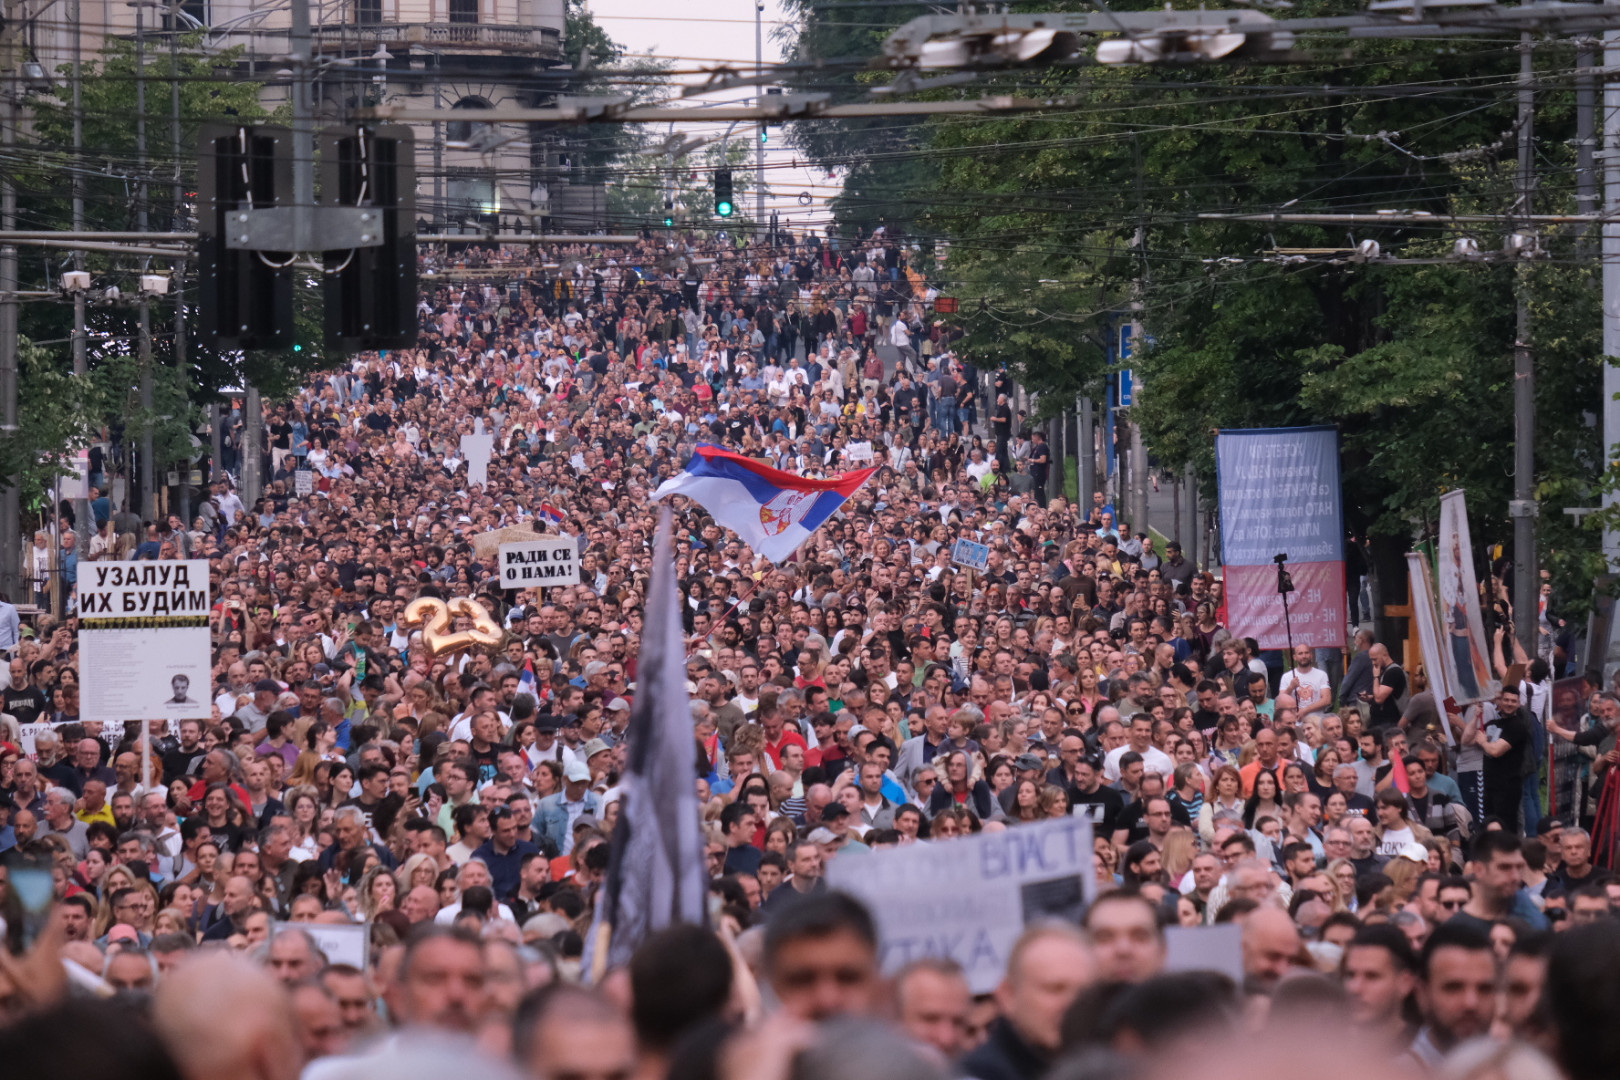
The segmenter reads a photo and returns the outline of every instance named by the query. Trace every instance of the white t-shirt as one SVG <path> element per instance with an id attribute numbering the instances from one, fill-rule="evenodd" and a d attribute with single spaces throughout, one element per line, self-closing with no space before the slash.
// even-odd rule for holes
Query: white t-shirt
<path id="1" fill-rule="evenodd" d="M 1314 666 L 1308 671 L 1294 668 L 1285 673 L 1280 682 L 1280 692 L 1292 694 L 1298 703 L 1301 712 L 1309 711 L 1312 705 L 1325 707 L 1331 703 L 1330 677 L 1320 668 Z"/>
<path id="2" fill-rule="evenodd" d="M 1410 827 L 1404 827 L 1398 830 L 1389 830 L 1384 833 L 1377 850 L 1379 854 L 1393 858 L 1398 856 L 1406 846 L 1415 842 L 1415 837 Z"/>
<path id="3" fill-rule="evenodd" d="M 1174 775 L 1174 762 L 1166 753 L 1151 745 L 1142 754 L 1144 765 L 1144 771 L 1156 773 L 1168 780 Z M 1117 781 L 1120 777 L 1120 759 L 1132 749 L 1128 743 L 1109 752 L 1104 763 L 1104 779 L 1108 782 Z"/>

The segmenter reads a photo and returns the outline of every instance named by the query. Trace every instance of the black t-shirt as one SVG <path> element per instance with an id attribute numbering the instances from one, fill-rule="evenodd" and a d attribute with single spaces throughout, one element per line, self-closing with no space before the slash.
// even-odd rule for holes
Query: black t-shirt
<path id="1" fill-rule="evenodd" d="M 1397 665 L 1391 664 L 1385 668 L 1379 677 L 1377 685 L 1391 688 L 1391 693 L 1383 702 L 1373 701 L 1370 707 L 1369 720 L 1373 727 L 1381 727 L 1398 724 L 1403 711 L 1399 701 L 1406 691 L 1407 680 L 1403 670 Z"/>
<path id="2" fill-rule="evenodd" d="M 190 777 L 192 764 L 206 755 L 207 751 L 200 743 L 189 752 L 177 746 L 165 753 L 162 757 L 164 776 L 170 780 L 179 777 Z"/>
<path id="3" fill-rule="evenodd" d="M 1500 739 L 1507 741 L 1510 749 L 1499 757 L 1485 755 L 1483 780 L 1489 801 L 1492 795 L 1499 795 L 1505 802 L 1510 801 L 1521 787 L 1525 755 L 1532 739 L 1528 717 L 1522 708 L 1512 713 L 1497 716 L 1495 720 L 1486 722 L 1486 734 L 1493 741 Z"/>
<path id="4" fill-rule="evenodd" d="M 1115 831 L 1122 829 L 1128 830 L 1127 845 L 1149 838 L 1149 831 L 1143 819 L 1145 812 L 1145 802 L 1139 799 L 1123 809 L 1114 826 Z M 1173 822 L 1178 825 L 1191 828 L 1192 823 L 1185 807 L 1173 799 L 1169 799 Z"/>
<path id="5" fill-rule="evenodd" d="M 1215 729 L 1220 721 L 1221 715 L 1218 711 L 1199 709 L 1194 710 L 1192 716 L 1194 725 L 1197 730 L 1205 732 Z"/>
<path id="6" fill-rule="evenodd" d="M 470 747 L 471 760 L 479 769 L 479 776 L 478 783 L 480 787 L 487 783 L 493 782 L 498 773 L 498 758 L 503 746 L 499 744 L 491 743 L 486 750 L 480 751 L 474 746 Z"/>
<path id="7" fill-rule="evenodd" d="M 1069 789 L 1073 815 L 1085 817 L 1092 822 L 1094 835 L 1110 837 L 1117 828 L 1124 809 L 1124 801 L 1120 792 L 1107 786 L 1100 786 L 1097 790 L 1089 794 L 1074 788 Z"/>
<path id="8" fill-rule="evenodd" d="M 38 687 L 30 686 L 26 689 L 8 688 L 3 693 L 3 711 L 14 716 L 21 725 L 34 723 L 38 717 L 48 706 L 48 700 L 45 695 Z"/>

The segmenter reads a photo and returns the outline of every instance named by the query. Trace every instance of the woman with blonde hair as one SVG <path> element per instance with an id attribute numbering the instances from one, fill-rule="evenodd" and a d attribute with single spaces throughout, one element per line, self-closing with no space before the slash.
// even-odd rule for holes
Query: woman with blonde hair
<path id="1" fill-rule="evenodd" d="M 286 780 L 286 785 L 293 788 L 307 786 L 313 787 L 315 783 L 315 770 L 322 760 L 321 756 L 313 750 L 307 749 L 300 751 L 293 767 Z"/>
<path id="2" fill-rule="evenodd" d="M 1327 876 L 1332 883 L 1334 892 L 1332 906 L 1335 911 L 1349 911 L 1353 913 L 1356 909 L 1356 887 L 1357 875 L 1355 866 L 1348 858 L 1341 858 L 1330 861 L 1326 867 Z"/>
<path id="3" fill-rule="evenodd" d="M 1198 853 L 1195 836 L 1192 830 L 1185 827 L 1173 826 L 1165 838 L 1162 856 L 1163 869 L 1172 891 L 1179 889 L 1181 880 L 1190 870 L 1192 862 Z"/>
<path id="4" fill-rule="evenodd" d="M 366 920 L 371 921 L 384 912 L 395 910 L 399 892 L 393 873 L 379 863 L 365 871 L 356 889 L 359 907 Z"/>
<path id="5" fill-rule="evenodd" d="M 418 853 L 409 857 L 394 873 L 398 897 L 406 897 L 412 889 L 420 886 L 435 887 L 439 870 L 432 856 L 425 853 Z"/>

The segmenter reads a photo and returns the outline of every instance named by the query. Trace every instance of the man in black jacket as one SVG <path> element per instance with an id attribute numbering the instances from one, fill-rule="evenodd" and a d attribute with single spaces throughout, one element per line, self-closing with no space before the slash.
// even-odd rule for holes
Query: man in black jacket
<path id="1" fill-rule="evenodd" d="M 960 1073 L 978 1080 L 1036 1080 L 1046 1072 L 1061 1043 L 1061 1026 L 1065 1011 L 1082 990 L 1096 979 L 1093 955 L 1078 931 L 1059 924 L 1028 929 L 1019 939 L 1010 953 L 1005 977 L 994 993 L 1001 1015 L 991 1027 L 987 1040 L 960 1061 Z"/>

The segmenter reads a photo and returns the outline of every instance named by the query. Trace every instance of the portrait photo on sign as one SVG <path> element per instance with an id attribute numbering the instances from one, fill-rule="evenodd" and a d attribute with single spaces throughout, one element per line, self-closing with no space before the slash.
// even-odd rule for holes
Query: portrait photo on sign
<path id="1" fill-rule="evenodd" d="M 1440 501 L 1439 546 L 1437 568 L 1441 630 L 1444 640 L 1441 651 L 1446 668 L 1447 683 L 1456 702 L 1465 704 L 1494 698 L 1499 688 L 1492 674 L 1489 643 L 1484 631 L 1480 607 L 1480 595 L 1475 573 L 1464 492 L 1458 490 L 1444 495 Z"/>

